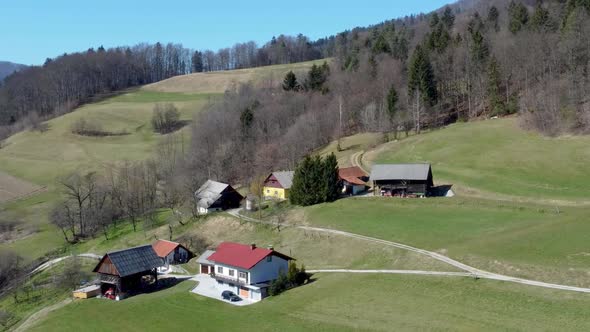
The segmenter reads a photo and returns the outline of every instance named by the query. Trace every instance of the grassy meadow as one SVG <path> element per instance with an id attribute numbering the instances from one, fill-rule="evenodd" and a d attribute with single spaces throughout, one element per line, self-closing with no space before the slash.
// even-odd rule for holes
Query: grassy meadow
<path id="1" fill-rule="evenodd" d="M 404 330 L 448 330 L 463 331 L 486 330 L 563 330 L 580 331 L 590 329 L 590 321 L 587 317 L 587 309 L 590 304 L 590 298 L 585 295 L 544 290 L 491 281 L 441 277 L 317 274 L 314 282 L 251 306 L 237 307 L 190 293 L 195 284 L 191 281 L 186 281 L 173 288 L 155 293 L 141 295 L 119 302 L 96 299 L 75 302 L 52 313 L 33 327 L 31 331 L 62 331 L 82 330 L 105 331 L 119 330 L 136 331 L 178 329 L 248 331 L 292 331 L 311 330 L 315 331 Z"/>
<path id="2" fill-rule="evenodd" d="M 73 112 L 48 121 L 49 130 L 45 132 L 36 132 L 28 131 L 19 133 L 7 139 L 4 147 L 0 151 L 0 170 L 40 185 L 52 186 L 56 177 L 78 169 L 91 170 L 100 170 L 102 165 L 123 160 L 142 160 L 150 156 L 160 136 L 152 130 L 150 122 L 155 102 L 170 102 L 175 104 L 181 114 L 181 119 L 190 121 L 195 113 L 204 107 L 216 94 L 199 94 L 191 95 L 175 93 L 164 93 L 136 90 L 93 104 L 83 106 Z M 115 132 L 126 132 L 127 135 L 103 137 L 90 137 L 77 135 L 71 132 L 72 123 L 80 119 L 100 124 L 104 130 Z"/>
<path id="3" fill-rule="evenodd" d="M 520 129 L 515 118 L 457 124 L 383 144 L 383 134 L 367 133 L 341 139 L 341 152 L 335 142 L 315 152 L 322 155 L 334 152 L 343 167 L 360 161 L 365 168 L 377 162 L 431 162 L 436 184 L 454 184 L 456 198 L 414 199 L 353 198 L 306 208 L 288 207 L 264 212 L 267 220 L 275 217 L 265 212 L 283 213 L 287 222 L 337 229 L 398 242 L 438 252 L 478 268 L 509 275 L 590 288 L 590 250 L 588 246 L 590 195 L 590 176 L 586 170 L 590 159 L 590 136 L 547 138 Z M 121 302 L 99 300 L 75 301 L 35 323 L 33 330 L 129 330 L 134 331 L 171 329 L 238 330 L 547 330 L 590 330 L 590 320 L 586 315 L 590 299 L 585 295 L 493 281 L 466 278 L 381 275 L 318 274 L 316 282 L 248 307 L 235 307 L 189 293 L 195 282 L 187 281 L 164 291 L 137 296 Z M 156 238 L 168 239 L 171 211 L 161 210 L 153 223 L 141 223 L 135 233 L 129 223 L 121 222 L 108 233 L 108 240 L 102 235 L 72 246 L 65 246 L 61 233 L 47 223 L 47 211 L 59 197 L 55 178 L 77 169 L 100 171 L 107 164 L 127 160 L 141 160 L 151 156 L 161 135 L 154 133 L 149 122 L 156 102 L 173 102 L 180 111 L 183 119 L 189 121 L 232 84 L 251 81 L 257 84 L 279 84 L 286 71 L 304 72 L 312 63 L 179 76 L 82 107 L 50 121 L 48 132 L 22 132 L 8 139 L 0 152 L 0 171 L 47 188 L 46 192 L 0 206 L 0 217 L 22 221 L 29 232 L 19 239 L 0 244 L 0 248 L 12 248 L 30 260 L 52 253 L 99 253 L 149 243 Z M 308 269 L 408 269 L 456 271 L 453 267 L 410 252 L 346 237 L 247 223 L 221 213 L 184 225 L 174 223 L 172 238 L 186 236 L 203 239 L 203 246 L 213 247 L 223 240 L 271 246 L 294 257 Z M 99 138 L 76 136 L 69 131 L 72 123 L 81 118 L 100 123 L 107 131 L 125 131 L 126 135 Z M 57 292 L 54 299 L 18 311 L 21 318 L 50 303 L 54 303 L 67 296 Z M 198 270 L 193 261 L 185 267 L 190 271 Z M 0 308 L 7 308 L 7 297 L 0 302 Z M 191 133 L 185 127 L 186 140 Z"/>
<path id="4" fill-rule="evenodd" d="M 544 137 L 537 133 L 524 131 L 519 127 L 517 118 L 509 118 L 467 123 L 457 123 L 442 129 L 385 144 L 365 155 L 365 163 L 423 162 L 432 163 L 435 182 L 454 184 L 458 191 L 489 198 L 503 198 L 553 204 L 590 204 L 590 174 L 587 169 L 590 162 L 590 136 L 572 136 L 553 138 Z"/>
<path id="5" fill-rule="evenodd" d="M 285 75 L 288 71 L 292 71 L 301 79 L 314 64 L 320 65 L 327 60 L 318 60 L 291 64 L 277 65 L 227 71 L 221 71 L 201 73 L 195 73 L 187 75 L 178 76 L 155 83 L 144 86 L 142 90 L 170 93 L 196 93 L 205 94 L 222 92 L 240 83 L 252 83 L 256 85 L 275 87 L 281 85 Z"/>
<path id="6" fill-rule="evenodd" d="M 337 229 L 398 242 L 438 252 L 460 261 L 482 269 L 509 275 L 580 286 L 590 287 L 590 257 L 587 238 L 590 228 L 587 217 L 587 209 L 570 207 L 561 209 L 559 215 L 549 207 L 467 198 L 412 200 L 395 200 L 384 198 L 359 198 L 342 200 L 333 203 L 310 207 L 299 221 L 329 228 Z"/>

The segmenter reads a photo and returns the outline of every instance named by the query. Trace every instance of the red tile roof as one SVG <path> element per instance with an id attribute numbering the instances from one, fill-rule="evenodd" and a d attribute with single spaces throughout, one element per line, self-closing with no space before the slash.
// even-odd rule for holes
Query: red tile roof
<path id="1" fill-rule="evenodd" d="M 365 182 L 360 179 L 356 177 L 340 177 L 341 180 L 344 180 L 352 184 L 357 185 L 367 185 Z"/>
<path id="2" fill-rule="evenodd" d="M 339 168 L 339 178 L 353 184 L 360 185 L 366 185 L 366 183 L 360 179 L 360 178 L 369 176 L 359 167 L 355 166 L 353 167 L 343 168 Z"/>
<path id="3" fill-rule="evenodd" d="M 339 176 L 342 177 L 354 177 L 359 178 L 368 176 L 368 174 L 363 171 L 360 167 L 355 166 L 353 167 L 343 168 L 339 168 Z"/>
<path id="4" fill-rule="evenodd" d="M 176 247 L 180 246 L 180 244 L 178 243 L 165 240 L 158 240 L 152 245 L 154 250 L 158 256 L 163 258 L 165 257 L 169 254 L 176 249 Z"/>
<path id="5" fill-rule="evenodd" d="M 270 249 L 254 247 L 254 249 L 249 245 L 230 242 L 222 242 L 217 248 L 216 252 L 209 256 L 208 260 L 213 262 L 236 267 L 246 269 L 250 269 L 256 265 L 256 264 L 270 255 L 277 256 L 287 260 L 292 260 L 292 258 Z"/>

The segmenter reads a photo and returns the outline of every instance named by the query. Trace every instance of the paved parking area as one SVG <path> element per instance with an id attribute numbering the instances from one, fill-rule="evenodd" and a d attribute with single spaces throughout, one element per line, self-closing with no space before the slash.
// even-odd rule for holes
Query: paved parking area
<path id="1" fill-rule="evenodd" d="M 192 290 L 193 293 L 211 298 L 222 301 L 226 303 L 238 306 L 243 306 L 250 305 L 256 303 L 248 299 L 242 299 L 242 301 L 236 302 L 232 302 L 225 300 L 221 297 L 221 294 L 224 289 L 219 288 L 216 280 L 205 274 L 197 274 L 192 280 L 198 281 L 198 285 Z"/>

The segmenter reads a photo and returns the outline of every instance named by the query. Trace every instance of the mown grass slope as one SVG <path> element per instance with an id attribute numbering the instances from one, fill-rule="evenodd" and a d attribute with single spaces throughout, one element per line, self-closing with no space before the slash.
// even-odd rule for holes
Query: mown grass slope
<path id="1" fill-rule="evenodd" d="M 307 209 L 304 220 L 308 223 L 398 242 L 438 252 L 479 268 L 509 275 L 560 283 L 590 287 L 590 256 L 586 234 L 590 232 L 586 208 L 561 208 L 559 214 L 550 207 L 517 203 L 510 203 L 470 198 L 436 199 L 392 199 L 378 197 L 340 200 L 334 203 L 315 206 Z"/>
<path id="2" fill-rule="evenodd" d="M 590 174 L 587 167 L 590 162 L 590 136 L 572 136 L 553 138 L 544 137 L 534 132 L 528 132 L 521 129 L 516 118 L 509 118 L 468 123 L 458 123 L 439 130 L 388 143 L 366 155 L 365 161 L 377 163 L 404 162 L 432 162 L 435 182 L 454 184 L 459 191 L 473 191 L 483 197 L 504 197 L 558 204 L 563 203 L 590 202 Z"/>
<path id="3" fill-rule="evenodd" d="M 389 331 L 394 330 L 455 330 L 462 331 L 485 330 L 588 330 L 590 326 L 586 313 L 590 300 L 587 296 L 573 293 L 564 295 L 556 291 L 542 290 L 492 281 L 411 276 L 347 275 L 323 275 L 315 275 L 315 282 L 252 306 L 238 307 L 189 293 L 195 283 L 187 281 L 171 289 L 151 294 L 142 295 L 119 302 L 96 299 L 76 302 L 58 310 L 32 328 L 33 331 L 61 331 L 81 330 L 108 331 L 117 330 L 140 331 L 187 330 L 267 331 L 336 330 L 340 331 L 369 330 Z"/>
<path id="4" fill-rule="evenodd" d="M 252 83 L 269 87 L 275 87 L 281 85 L 285 75 L 289 71 L 295 72 L 300 82 L 303 82 L 305 76 L 314 63 L 319 65 L 328 60 L 317 60 L 291 64 L 277 65 L 227 71 L 221 71 L 201 73 L 197 73 L 173 77 L 163 81 L 147 85 L 142 88 L 144 90 L 162 92 L 185 93 L 216 93 L 220 91 L 224 91 L 235 85 L 242 83 Z"/>
<path id="5" fill-rule="evenodd" d="M 126 93 L 101 102 L 84 106 L 71 113 L 59 117 L 47 122 L 49 129 L 45 132 L 22 132 L 7 139 L 4 148 L 0 149 L 0 169 L 8 173 L 41 185 L 54 185 L 55 178 L 77 169 L 92 170 L 101 170 L 101 165 L 123 160 L 141 160 L 150 156 L 160 136 L 152 130 L 150 122 L 155 102 L 173 102 L 180 112 L 182 120 L 191 120 L 194 113 L 203 108 L 214 95 L 208 94 L 195 95 L 158 93 L 138 90 Z M 116 132 L 126 132 L 126 135 L 102 137 L 91 137 L 78 135 L 71 132 L 71 125 L 80 118 L 90 122 L 100 124 L 105 131 Z"/>

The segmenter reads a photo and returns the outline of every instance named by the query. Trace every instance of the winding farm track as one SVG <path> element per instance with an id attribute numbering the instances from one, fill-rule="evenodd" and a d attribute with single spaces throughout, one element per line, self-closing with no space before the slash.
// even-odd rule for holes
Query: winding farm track
<path id="1" fill-rule="evenodd" d="M 40 265 L 28 274 L 30 276 L 34 275 L 50 268 L 56 264 L 66 259 L 73 257 L 73 255 L 69 255 L 50 260 Z M 96 254 L 90 253 L 86 253 L 77 255 L 76 256 L 83 258 L 91 259 L 95 260 L 99 260 L 103 257 L 101 256 Z"/>
<path id="2" fill-rule="evenodd" d="M 495 280 L 517 283 L 527 285 L 552 289 L 563 290 L 586 293 L 590 293 L 590 288 L 579 287 L 550 283 L 508 276 L 486 271 L 470 266 L 438 253 L 395 242 L 332 229 L 314 227 L 286 224 L 267 222 L 244 216 L 239 213 L 241 209 L 229 210 L 229 214 L 240 219 L 255 223 L 264 224 L 275 226 L 290 227 L 311 231 L 333 234 L 367 241 L 406 250 L 423 255 L 448 264 L 466 272 L 459 274 L 448 272 L 443 274 L 449 276 L 459 276 L 464 277 L 469 276 L 475 278 Z M 441 274 L 433 271 L 412 271 L 413 273 L 406 272 L 406 274 L 440 275 Z M 396 270 L 367 270 L 364 273 L 395 273 Z M 316 271 L 335 272 L 347 272 L 344 270 L 318 270 Z M 348 270 L 349 273 L 363 273 L 355 270 Z"/>

